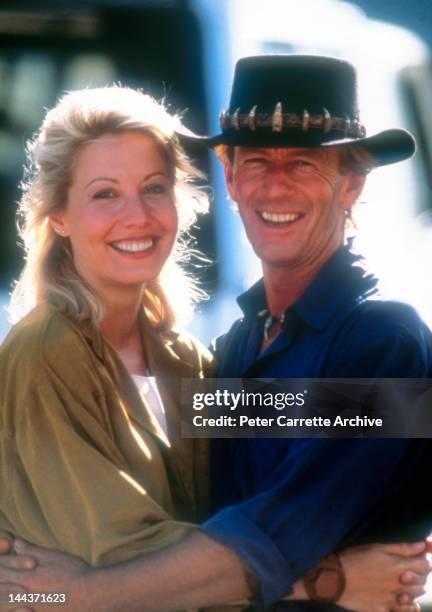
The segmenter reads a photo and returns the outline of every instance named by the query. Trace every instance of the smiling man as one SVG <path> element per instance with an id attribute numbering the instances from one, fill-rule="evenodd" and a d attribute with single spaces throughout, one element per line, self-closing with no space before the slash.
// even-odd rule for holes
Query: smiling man
<path id="1" fill-rule="evenodd" d="M 366 129 L 360 122 L 355 68 L 347 62 L 325 57 L 279 55 L 244 58 L 237 63 L 229 109 L 221 114 L 221 133 L 203 140 L 214 149 L 224 166 L 227 189 L 237 207 L 250 242 L 262 264 L 263 278 L 237 299 L 244 315 L 215 343 L 220 378 L 424 378 L 432 375 L 432 335 L 415 311 L 406 304 L 386 301 L 378 294 L 377 279 L 366 270 L 361 257 L 345 242 L 345 225 L 361 193 L 369 171 L 375 167 L 404 160 L 415 152 L 414 138 L 404 130 L 390 129 L 366 138 Z M 214 439 L 212 459 L 214 507 L 221 510 L 202 527 L 206 535 L 236 552 L 259 578 L 260 594 L 266 606 L 278 599 L 290 573 L 302 576 L 315 561 L 345 544 L 423 538 L 432 526 L 430 507 L 421 484 L 430 470 L 431 448 L 428 440 L 326 439 Z M 340 602 L 337 587 L 327 601 Z M 308 608 L 311 604 L 284 604 L 290 608 Z M 314 584 L 310 584 L 309 597 L 314 600 Z"/>
<path id="2" fill-rule="evenodd" d="M 232 200 L 236 202 L 249 240 L 262 263 L 268 304 L 272 305 L 271 314 L 280 317 L 289 301 L 294 302 L 326 262 L 343 243 L 345 215 L 349 214 L 365 183 L 365 174 L 357 174 L 351 169 L 344 167 L 348 156 L 346 150 L 293 148 L 238 148 L 222 151 L 227 187 Z"/>
<path id="3" fill-rule="evenodd" d="M 237 64 L 229 110 L 221 115 L 221 134 L 200 140 L 215 149 L 224 165 L 227 189 L 238 207 L 249 240 L 262 263 L 263 278 L 237 300 L 244 314 L 215 345 L 220 377 L 258 378 L 427 378 L 432 376 L 432 335 L 414 310 L 405 304 L 385 301 L 378 295 L 376 279 L 366 271 L 361 260 L 344 241 L 344 227 L 371 168 L 407 159 L 416 149 L 412 135 L 394 128 L 368 138 L 357 108 L 355 71 L 349 63 L 331 58 L 281 55 L 244 58 Z M 79 592 L 77 585 L 83 587 L 79 610 L 174 609 L 220 604 L 237 598 L 253 596 L 267 608 L 291 592 L 295 581 L 306 574 L 307 595 L 320 606 L 350 605 L 343 595 L 344 575 L 337 554 L 327 559 L 334 581 L 323 595 L 320 574 L 307 572 L 324 557 L 346 545 L 384 541 L 423 540 L 432 527 L 430 506 L 423 483 L 431 466 L 429 440 L 304 438 L 216 440 L 213 449 L 214 510 L 220 510 L 193 536 L 171 548 L 110 569 L 90 570 L 69 557 L 17 544 L 18 551 L 37 555 L 41 564 L 24 583 L 29 587 Z M 281 603 L 288 609 L 310 609 L 314 603 Z M 1 570 L 1 579 L 18 580 L 16 572 Z M 399 610 L 396 591 L 385 610 Z M 372 574 L 365 590 L 381 577 Z M 372 611 L 370 604 L 362 607 L 357 600 L 356 609 Z"/>

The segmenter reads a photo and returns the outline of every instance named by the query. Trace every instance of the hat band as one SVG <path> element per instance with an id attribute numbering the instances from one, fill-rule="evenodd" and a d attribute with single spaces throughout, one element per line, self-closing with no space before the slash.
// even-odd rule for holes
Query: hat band
<path id="1" fill-rule="evenodd" d="M 366 128 L 355 119 L 351 119 L 347 116 L 344 118 L 334 116 L 332 117 L 327 109 L 323 108 L 323 113 L 319 115 L 310 115 L 306 109 L 301 116 L 295 113 L 282 113 L 282 105 L 279 101 L 276 105 L 273 113 L 257 113 L 257 104 L 252 108 L 249 113 L 240 113 L 240 107 L 231 116 L 228 111 L 222 111 L 219 118 L 221 130 L 224 132 L 246 128 L 253 132 L 260 128 L 270 128 L 274 133 L 282 132 L 287 129 L 300 129 L 305 132 L 318 129 L 326 133 L 333 131 L 341 132 L 345 137 L 358 138 L 364 138 L 366 135 Z"/>

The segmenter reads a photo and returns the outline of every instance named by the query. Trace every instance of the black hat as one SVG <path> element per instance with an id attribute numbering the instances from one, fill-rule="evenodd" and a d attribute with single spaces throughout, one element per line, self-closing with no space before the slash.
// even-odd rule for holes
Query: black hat
<path id="1" fill-rule="evenodd" d="M 213 136 L 198 136 L 189 131 L 185 140 L 199 141 L 211 147 L 223 144 L 237 146 L 270 147 L 292 147 L 353 146 L 365 149 L 372 154 L 378 166 L 393 163 L 411 157 L 415 151 L 415 139 L 409 132 L 401 129 L 388 129 L 366 138 L 366 128 L 361 124 L 357 101 L 357 80 L 355 68 L 346 61 L 328 57 L 304 55 L 266 55 L 241 58 L 236 65 L 229 108 L 220 115 L 221 134 Z"/>

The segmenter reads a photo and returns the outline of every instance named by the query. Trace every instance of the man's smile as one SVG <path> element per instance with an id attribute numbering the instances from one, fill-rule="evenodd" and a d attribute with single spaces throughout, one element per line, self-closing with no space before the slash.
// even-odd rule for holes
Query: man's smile
<path id="1" fill-rule="evenodd" d="M 305 215 L 302 213 L 278 213 L 266 211 L 256 211 L 261 220 L 268 226 L 273 227 L 277 227 L 281 228 L 292 224 L 302 218 Z"/>

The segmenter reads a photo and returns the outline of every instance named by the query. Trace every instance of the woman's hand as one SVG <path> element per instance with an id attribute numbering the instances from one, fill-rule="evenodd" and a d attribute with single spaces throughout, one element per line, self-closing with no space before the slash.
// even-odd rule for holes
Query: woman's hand
<path id="1" fill-rule="evenodd" d="M 359 612 L 408 612 L 420 610 L 418 604 L 412 603 L 414 599 L 424 594 L 427 576 L 430 570 L 430 565 L 426 557 L 426 543 L 396 544 L 381 545 L 377 544 L 358 547 L 348 548 L 339 553 L 346 579 L 346 589 L 337 603 L 342 607 Z"/>

